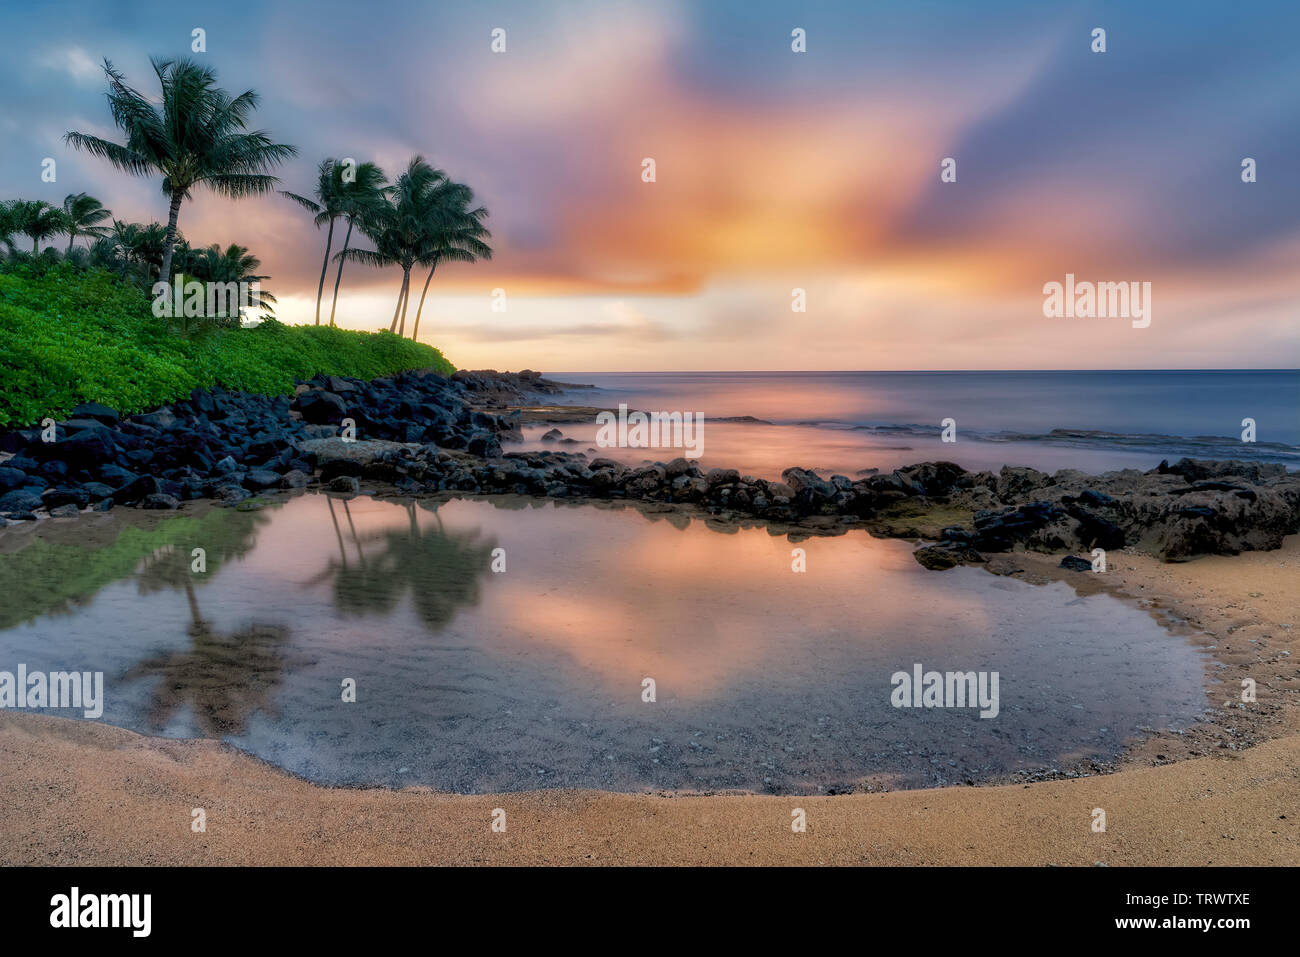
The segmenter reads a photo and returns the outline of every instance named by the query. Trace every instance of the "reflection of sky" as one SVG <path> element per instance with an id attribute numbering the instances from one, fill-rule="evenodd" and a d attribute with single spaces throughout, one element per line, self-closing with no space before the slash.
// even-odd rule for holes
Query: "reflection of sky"
<path id="1" fill-rule="evenodd" d="M 193 608 L 179 587 L 142 593 L 132 580 L 110 584 L 77 610 L 0 633 L 0 668 L 103 670 L 106 722 L 171 737 L 218 734 L 261 757 L 317 780 L 356 784 L 423 784 L 461 790 L 547 786 L 761 788 L 765 776 L 797 791 L 878 772 L 936 784 L 936 773 L 971 776 L 1053 760 L 1064 752 L 1113 754 L 1136 728 L 1191 721 L 1204 699 L 1199 654 L 1142 613 L 1101 595 L 1080 601 L 1066 585 L 1037 588 L 970 569 L 930 574 L 913 561 L 908 543 L 873 539 L 863 532 L 803 541 L 807 572 L 792 572 L 792 543 L 761 528 L 717 532 L 679 516 L 653 520 L 632 509 L 563 506 L 536 500 L 514 509 L 507 500 L 447 502 L 435 512 L 362 498 L 334 505 L 338 533 L 324 497 L 313 494 L 268 511 L 254 548 L 195 586 Z M 1002 715 L 992 722 L 963 713 L 900 711 L 889 707 L 890 675 L 917 662 L 939 670 L 999 671 Z M 362 564 L 383 572 L 361 593 L 343 585 Z M 505 548 L 506 572 L 489 572 L 486 546 Z M 340 682 L 356 679 L 357 704 L 340 702 Z M 640 701 L 645 676 L 657 681 L 657 703 Z"/>
<path id="2" fill-rule="evenodd" d="M 149 91 L 147 55 L 187 53 L 191 28 L 205 28 L 209 61 L 228 87 L 262 92 L 259 122 L 302 152 L 283 174 L 287 187 L 306 192 L 322 155 L 371 157 L 392 173 L 419 151 L 476 188 L 490 210 L 498 254 L 493 264 L 450 268 L 436 281 L 421 329 L 462 366 L 604 368 L 1125 368 L 1295 365 L 1285 322 L 1300 290 L 1293 267 L 1300 245 L 1300 185 L 1290 173 L 1300 149 L 1300 50 L 1295 44 L 1300 8 L 1287 0 L 1254 3 L 1246 14 L 1229 4 L 1088 2 L 1065 8 L 1030 2 L 823 3 L 801 11 L 770 2 L 479 3 L 454 7 L 407 2 L 360 10 L 350 1 L 254 4 L 242 0 L 196 12 L 165 4 L 21 6 L 7 2 L 0 18 L 13 52 L 0 67 L 10 102 L 1 122 L 0 195 L 52 199 L 85 188 L 127 219 L 162 217 L 157 181 L 132 180 L 60 143 L 66 129 L 110 133 L 96 62 L 105 55 Z M 292 204 L 271 197 L 234 203 L 200 194 L 183 212 L 182 229 L 196 243 L 241 241 L 264 259 L 289 321 L 309 319 L 323 240 Z M 1079 326 L 1043 320 L 1041 286 L 1072 271 L 1082 278 L 1153 281 L 1154 325 L 1139 336 L 1122 323 Z M 344 323 L 362 329 L 387 323 L 398 277 L 355 267 L 345 279 Z M 488 292 L 499 285 L 511 295 L 507 315 L 488 311 Z M 938 162 L 958 159 L 958 184 L 938 183 Z M 1259 160 L 1259 183 L 1240 183 L 1241 157 Z M 1092 27 L 1107 28 L 1109 53 L 1088 52 Z M 40 183 L 40 159 L 59 159 L 58 183 Z M 793 286 L 808 290 L 809 313 L 788 311 Z M 508 53 L 488 53 L 489 32 L 507 28 Z M 789 52 L 791 27 L 807 29 L 808 53 Z M 640 160 L 657 159 L 658 182 L 640 182 Z"/>

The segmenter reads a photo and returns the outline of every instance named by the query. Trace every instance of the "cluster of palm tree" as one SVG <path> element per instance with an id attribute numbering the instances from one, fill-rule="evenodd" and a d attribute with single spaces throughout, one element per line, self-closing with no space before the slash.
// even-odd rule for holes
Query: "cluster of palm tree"
<path id="1" fill-rule="evenodd" d="M 247 247 L 231 244 L 224 248 L 215 243 L 196 250 L 182 240 L 178 240 L 174 252 L 173 261 L 177 273 L 202 282 L 258 284 L 247 306 L 261 309 L 267 314 L 273 314 L 276 296 L 260 288 L 260 283 L 270 277 L 260 274 L 261 261 L 249 252 Z M 236 325 L 243 316 L 242 308 L 237 314 L 215 317 Z"/>
<path id="2" fill-rule="evenodd" d="M 32 256 L 39 255 L 41 243 L 58 236 L 68 236 L 66 255 L 71 255 L 74 243 L 79 238 L 92 239 L 106 235 L 109 229 L 102 224 L 111 217 L 111 212 L 96 198 L 82 192 L 66 196 L 61 208 L 43 200 L 16 200 L 0 203 L 0 239 L 11 255 L 17 251 L 15 236 L 25 236 L 32 241 Z"/>
<path id="3" fill-rule="evenodd" d="M 260 96 L 250 89 L 234 97 L 216 85 L 216 72 L 190 59 L 151 59 L 161 94 L 151 99 L 132 87 L 108 59 L 104 62 L 109 110 L 125 141 L 119 143 L 90 133 L 68 132 L 64 138 L 71 146 L 102 158 L 132 176 L 162 175 L 161 187 L 169 205 L 166 225 L 127 223 L 111 219 L 111 212 L 85 193 L 68 196 L 62 210 L 43 202 L 14 201 L 0 208 L 0 239 L 14 255 L 14 235 L 30 237 L 36 255 L 43 240 L 68 235 L 66 258 L 73 259 L 75 239 L 85 237 L 90 245 L 75 258 L 145 281 L 157 278 L 170 281 L 176 272 L 219 281 L 258 281 L 260 264 L 244 247 L 190 249 L 178 229 L 180 207 L 200 185 L 231 198 L 272 193 L 280 182 L 270 171 L 297 153 L 294 147 L 274 142 L 267 132 L 248 128 Z M 390 331 L 405 336 L 413 270 L 427 270 L 412 327 L 412 338 L 417 338 L 422 306 L 438 264 L 491 258 L 485 208 L 475 205 L 473 191 L 416 155 L 392 185 L 375 164 L 328 159 L 320 164 L 314 198 L 281 191 L 312 214 L 317 227 L 328 226 L 316 307 L 316 323 L 320 325 L 324 288 L 332 256 L 337 265 L 329 321 L 333 326 L 344 263 L 351 261 L 378 268 L 398 266 L 402 274 Z M 341 251 L 333 253 L 335 226 L 347 221 Z M 354 231 L 369 239 L 372 249 L 352 247 Z"/>
<path id="4" fill-rule="evenodd" d="M 438 264 L 446 262 L 470 262 L 491 258 L 492 252 L 486 241 L 491 235 L 483 223 L 489 212 L 483 207 L 474 205 L 474 194 L 468 186 L 452 181 L 447 174 L 416 155 L 393 184 L 387 184 L 382 170 L 373 163 L 354 164 L 329 157 L 320 164 L 314 198 L 287 191 L 281 192 L 313 215 L 316 227 L 327 226 L 325 250 L 318 290 L 315 324 L 320 325 L 324 285 L 329 266 L 336 222 L 344 218 L 348 225 L 341 250 L 333 257 L 338 264 L 328 324 L 333 325 L 344 262 L 353 261 L 377 268 L 399 266 L 402 276 L 390 331 L 405 336 L 412 272 L 417 266 L 428 269 L 413 324 L 412 339 L 418 338 L 419 321 L 427 291 Z M 373 250 L 350 246 L 354 228 L 372 242 Z"/>
<path id="5" fill-rule="evenodd" d="M 129 223 L 114 218 L 109 226 L 102 223 L 112 215 L 98 200 L 83 193 L 69 195 L 62 210 L 42 201 L 16 200 L 0 204 L 0 242 L 6 245 L 9 259 L 14 262 L 68 262 L 79 268 L 99 268 L 109 270 L 147 290 L 160 278 L 166 250 L 167 228 L 159 223 Z M 232 244 L 223 249 L 217 244 L 194 248 L 177 232 L 173 248 L 172 265 L 175 272 L 200 281 L 260 283 L 270 277 L 260 274 L 261 261 L 245 247 Z M 274 295 L 260 290 L 253 305 L 273 313 Z M 66 251 L 52 244 L 41 250 L 40 243 L 55 235 L 69 235 Z M 18 245 L 16 235 L 33 239 L 33 249 L 28 253 Z M 85 246 L 74 246 L 75 239 L 84 237 L 90 242 Z"/>

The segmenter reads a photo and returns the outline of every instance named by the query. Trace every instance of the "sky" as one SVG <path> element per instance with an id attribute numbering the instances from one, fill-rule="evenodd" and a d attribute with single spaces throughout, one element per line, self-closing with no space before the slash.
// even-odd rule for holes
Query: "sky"
<path id="1" fill-rule="evenodd" d="M 459 3 L 231 2 L 200 7 L 171 3 L 1 3 L 0 198 L 49 199 L 88 190 L 126 221 L 166 220 L 158 179 L 134 179 L 62 142 L 69 129 L 120 139 L 105 106 L 104 57 L 145 93 L 156 93 L 149 56 L 190 56 L 215 68 L 223 88 L 262 94 L 255 124 L 300 153 L 279 171 L 285 189 L 310 193 L 319 161 L 328 155 L 376 162 L 393 177 L 417 152 L 473 189 L 490 212 L 493 261 L 438 268 L 419 331 L 460 367 L 556 371 L 1300 367 L 1300 5 L 1292 0 L 1217 2 L 818 2 L 618 0 Z M 193 245 L 241 243 L 262 259 L 282 322 L 312 322 L 325 238 L 301 209 L 278 195 L 232 200 L 200 192 L 181 209 L 180 228 Z M 1151 283 L 1150 323 L 1044 316 L 1045 283 L 1076 281 Z M 349 264 L 344 271 L 339 324 L 356 330 L 388 327 L 401 273 Z M 57 181 L 41 181 L 44 158 L 56 159 Z M 1241 181 L 1245 157 L 1256 161 L 1256 182 Z M 206 51 L 191 51 L 193 29 L 205 30 Z M 941 165 L 955 160 L 956 182 L 942 182 Z M 493 30 L 505 30 L 505 52 L 492 52 Z M 1106 52 L 1093 52 L 1095 28 L 1105 29 Z M 793 51 L 793 30 L 804 30 L 806 52 Z M 643 181 L 644 159 L 655 160 L 655 182 Z"/>

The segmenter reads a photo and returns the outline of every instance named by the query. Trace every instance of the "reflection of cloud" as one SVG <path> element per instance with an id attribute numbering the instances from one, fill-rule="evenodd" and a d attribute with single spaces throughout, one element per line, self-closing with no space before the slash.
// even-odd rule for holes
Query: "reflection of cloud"
<path id="1" fill-rule="evenodd" d="M 498 582 L 502 642 L 530 656 L 542 648 L 567 654 L 576 665 L 600 678 L 610 693 L 637 687 L 644 676 L 655 677 L 662 700 L 703 698 L 718 694 L 737 682 L 831 655 L 834 649 L 859 642 L 904 646 L 915 638 L 914 609 L 926 581 L 906 550 L 882 544 L 861 533 L 800 543 L 809 555 L 808 573 L 791 573 L 791 543 L 756 527 L 720 535 L 696 520 L 683 529 L 629 510 L 600 515 L 601 535 L 566 539 L 566 588 L 549 587 L 540 599 L 526 561 L 516 559 L 515 572 Z M 946 596 L 927 586 L 924 597 L 931 615 L 965 621 L 974 633 L 989 627 L 989 615 L 958 590 Z M 535 534 L 544 539 L 553 520 L 576 521 L 579 517 L 555 510 L 530 515 Z M 486 512 L 485 521 L 497 522 L 497 515 Z M 878 589 L 890 587 L 888 600 Z"/>

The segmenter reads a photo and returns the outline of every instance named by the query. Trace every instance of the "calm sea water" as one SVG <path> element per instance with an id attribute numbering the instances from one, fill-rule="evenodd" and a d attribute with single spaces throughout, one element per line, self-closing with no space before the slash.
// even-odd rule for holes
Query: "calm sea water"
<path id="1" fill-rule="evenodd" d="M 1065 468 L 1099 471 L 1122 468 L 1148 469 L 1181 456 L 1262 460 L 1300 468 L 1300 370 L 1251 371 L 662 373 L 548 373 L 552 378 L 599 387 L 565 394 L 562 403 L 614 407 L 624 401 L 632 409 L 700 412 L 706 417 L 705 466 L 725 465 L 768 477 L 793 464 L 853 474 L 863 468 L 889 469 L 924 459 L 944 458 L 976 470 L 1024 464 L 1049 471 Z M 562 429 L 585 449 L 595 441 L 595 424 Z M 949 417 L 957 423 L 957 443 L 940 442 L 940 424 Z M 1242 421 L 1248 417 L 1256 422 L 1256 442 L 1242 442 Z M 721 419 L 750 415 L 771 425 L 727 423 Z M 530 445 L 546 430 L 529 430 Z"/>

